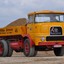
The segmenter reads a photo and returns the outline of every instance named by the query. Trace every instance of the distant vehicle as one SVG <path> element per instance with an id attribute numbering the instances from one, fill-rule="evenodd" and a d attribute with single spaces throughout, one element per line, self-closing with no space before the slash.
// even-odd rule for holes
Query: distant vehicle
<path id="1" fill-rule="evenodd" d="M 0 28 L 0 56 L 3 57 L 11 57 L 13 53 L 13 49 L 14 50 L 17 52 L 23 52 L 25 56 L 30 57 L 36 56 L 37 55 L 37 51 L 49 51 L 53 50 L 55 55 L 58 56 L 63 56 L 64 54 L 64 12 L 55 11 L 43 10 L 45 11 L 33 12 L 28 14 L 28 21 L 24 22 L 26 21 L 21 20 L 21 21 L 18 25 L 14 24 L 10 26 L 7 26 L 3 28 Z M 23 22 L 25 23 L 20 23 Z"/>

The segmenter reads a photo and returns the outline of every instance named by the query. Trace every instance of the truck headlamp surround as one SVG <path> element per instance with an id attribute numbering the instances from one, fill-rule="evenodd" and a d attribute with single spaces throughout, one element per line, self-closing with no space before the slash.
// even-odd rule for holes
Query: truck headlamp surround
<path id="1" fill-rule="evenodd" d="M 41 41 L 44 41 L 45 39 L 45 37 L 43 37 L 42 36 Z"/>

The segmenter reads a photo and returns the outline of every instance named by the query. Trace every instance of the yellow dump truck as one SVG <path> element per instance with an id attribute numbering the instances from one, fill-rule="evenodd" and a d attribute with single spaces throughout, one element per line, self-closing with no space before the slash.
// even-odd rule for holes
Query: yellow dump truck
<path id="1" fill-rule="evenodd" d="M 28 20 L 25 19 L 25 21 L 21 20 L 20 23 L 9 25 L 3 28 L 0 28 L 0 55 L 1 57 L 5 57 L 9 56 L 8 57 L 12 56 L 13 50 L 15 50 L 17 52 L 23 52 L 25 56 L 30 57 L 36 56 L 37 55 L 37 51 L 49 51 L 53 50 L 55 55 L 58 56 L 63 56 L 64 54 L 64 12 L 57 11 L 43 10 L 44 11 L 33 12 L 28 14 Z"/>

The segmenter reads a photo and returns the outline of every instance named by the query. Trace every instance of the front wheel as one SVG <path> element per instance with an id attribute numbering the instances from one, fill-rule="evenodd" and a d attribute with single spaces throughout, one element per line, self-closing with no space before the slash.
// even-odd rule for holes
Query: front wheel
<path id="1" fill-rule="evenodd" d="M 54 48 L 54 54 L 57 56 L 63 56 L 64 54 L 64 48 L 62 47 L 58 47 L 60 48 Z"/>
<path id="2" fill-rule="evenodd" d="M 37 55 L 37 51 L 35 50 L 35 46 L 30 47 L 30 40 L 29 39 L 25 39 L 24 44 L 24 55 L 27 57 L 33 57 Z"/>

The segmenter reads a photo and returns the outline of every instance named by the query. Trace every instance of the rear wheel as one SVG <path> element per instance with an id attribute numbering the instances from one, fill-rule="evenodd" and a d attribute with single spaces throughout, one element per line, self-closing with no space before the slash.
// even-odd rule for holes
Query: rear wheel
<path id="1" fill-rule="evenodd" d="M 10 41 L 6 40 L 8 41 L 6 41 L 8 45 L 8 50 L 7 57 L 11 57 L 13 53 L 13 50 L 10 46 Z"/>
<path id="2" fill-rule="evenodd" d="M 8 46 L 6 41 L 5 40 L 1 40 L 0 43 L 0 57 L 6 57 L 6 56 L 8 52 Z"/>
<path id="3" fill-rule="evenodd" d="M 58 47 L 60 48 L 54 48 L 54 54 L 57 56 L 63 56 L 64 54 L 64 48 L 62 47 Z"/>
<path id="4" fill-rule="evenodd" d="M 35 46 L 30 47 L 30 40 L 29 39 L 25 39 L 24 44 L 24 55 L 28 57 L 32 57 L 37 55 L 37 51 L 35 50 Z"/>

